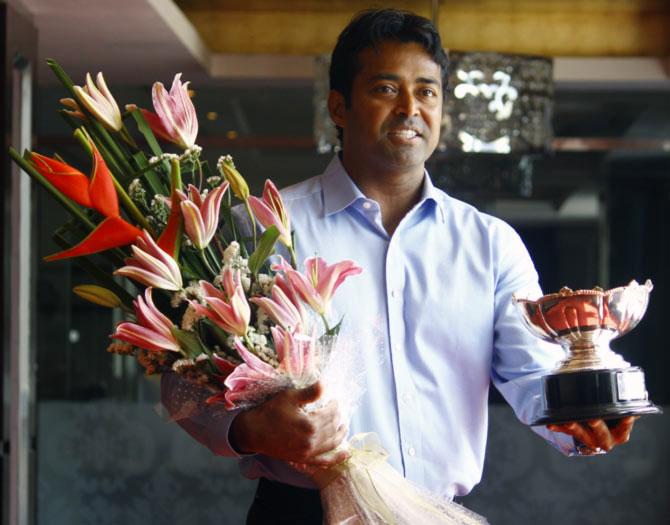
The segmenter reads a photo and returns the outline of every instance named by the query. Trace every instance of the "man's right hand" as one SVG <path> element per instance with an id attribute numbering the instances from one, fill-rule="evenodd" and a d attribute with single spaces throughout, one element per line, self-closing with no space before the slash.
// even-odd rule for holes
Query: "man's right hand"
<path id="1" fill-rule="evenodd" d="M 302 390 L 291 389 L 280 392 L 257 407 L 240 413 L 234 418 L 230 431 L 231 444 L 239 453 L 258 453 L 289 462 L 315 466 L 331 466 L 347 459 L 348 453 L 344 451 L 328 454 L 346 438 L 347 432 L 346 426 L 340 423 L 339 412 L 336 401 L 331 401 L 323 407 L 307 413 L 302 407 L 319 399 L 322 394 L 322 385 L 318 382 Z"/>

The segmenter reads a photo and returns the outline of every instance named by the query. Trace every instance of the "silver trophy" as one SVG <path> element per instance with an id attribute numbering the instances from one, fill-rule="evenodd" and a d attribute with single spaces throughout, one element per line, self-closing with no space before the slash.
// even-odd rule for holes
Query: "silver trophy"
<path id="1" fill-rule="evenodd" d="M 599 418 L 614 419 L 630 415 L 661 413 L 661 409 L 650 401 L 646 390 L 644 373 L 641 368 L 632 366 L 610 348 L 609 342 L 632 330 L 644 315 L 653 285 L 648 279 L 643 286 L 632 280 L 628 285 L 605 291 L 600 288 L 574 291 L 565 287 L 557 293 L 546 295 L 536 300 L 512 297 L 528 329 L 536 336 L 546 341 L 559 344 L 566 350 L 567 356 L 551 373 L 542 378 L 544 390 L 544 412 L 530 425 L 542 425 Z"/>

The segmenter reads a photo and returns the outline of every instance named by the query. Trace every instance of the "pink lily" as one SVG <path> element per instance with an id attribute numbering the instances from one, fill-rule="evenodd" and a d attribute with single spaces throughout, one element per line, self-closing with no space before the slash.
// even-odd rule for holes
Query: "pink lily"
<path id="1" fill-rule="evenodd" d="M 350 260 L 344 260 L 329 266 L 321 257 L 310 257 L 305 260 L 305 275 L 293 269 L 285 269 L 286 276 L 300 297 L 304 301 L 317 313 L 322 316 L 327 315 L 332 297 L 337 289 L 347 277 L 361 273 L 363 269 Z"/>
<path id="2" fill-rule="evenodd" d="M 287 331 L 277 327 L 272 327 L 271 331 L 275 346 L 279 362 L 278 370 L 289 376 L 292 380 L 294 385 L 304 385 L 312 383 L 316 377 L 316 370 L 314 361 L 315 355 L 315 338 L 302 334 L 292 334 Z"/>
<path id="3" fill-rule="evenodd" d="M 271 366 L 247 350 L 239 339 L 235 344 L 238 353 L 244 362 L 236 367 L 234 371 L 227 377 L 224 383 L 227 389 L 223 396 L 225 400 L 226 409 L 233 409 L 242 405 L 259 401 L 270 392 L 278 390 L 282 386 L 281 375 Z M 215 402 L 212 397 L 208 402 Z M 220 399 L 221 395 L 214 396 Z"/>
<path id="4" fill-rule="evenodd" d="M 188 93 L 188 82 L 181 84 L 181 72 L 175 75 L 169 94 L 161 82 L 154 83 L 152 89 L 152 100 L 156 114 L 142 109 L 144 117 L 154 133 L 160 137 L 176 144 L 184 149 L 192 147 L 195 143 L 198 132 L 198 123 L 196 111 Z"/>
<path id="5" fill-rule="evenodd" d="M 152 351 L 170 351 L 181 352 L 180 347 L 172 332 L 173 325 L 170 319 L 157 309 L 152 300 L 152 287 L 145 289 L 144 299 L 139 295 L 133 302 L 138 323 L 126 322 L 120 323 L 111 337 L 124 341 L 141 348 Z"/>
<path id="6" fill-rule="evenodd" d="M 120 268 L 113 273 L 117 275 L 121 275 L 135 280 L 145 285 L 167 290 L 177 291 L 183 288 L 182 276 L 177 263 L 170 254 L 161 249 L 152 238 L 148 232 L 144 231 L 131 248 L 134 255 L 125 260 L 126 266 Z"/>
<path id="7" fill-rule="evenodd" d="M 93 83 L 91 75 L 87 73 L 86 78 L 86 84 L 83 88 L 79 86 L 73 86 L 76 95 L 79 103 L 83 105 L 92 114 L 109 130 L 119 132 L 123 126 L 120 110 L 113 96 L 107 87 L 102 73 L 98 73 L 96 77 L 96 83 Z M 62 102 L 74 109 L 71 99 L 63 99 L 69 102 Z M 78 117 L 76 109 L 74 115 Z M 78 113 L 81 114 L 79 109 Z"/>
<path id="8" fill-rule="evenodd" d="M 182 200 L 180 204 L 184 220 L 184 226 L 187 234 L 195 246 L 200 250 L 202 250 L 207 247 L 217 230 L 218 226 L 221 201 L 229 185 L 228 181 L 210 191 L 203 201 L 199 191 L 195 186 L 189 185 L 188 190 L 189 194 L 188 197 L 183 192 L 179 192 Z"/>
<path id="9" fill-rule="evenodd" d="M 305 325 L 302 308 L 298 308 L 282 289 L 281 287 L 275 284 L 272 288 L 271 294 L 271 298 L 265 297 L 254 297 L 249 300 L 260 307 L 272 320 L 290 333 L 301 330 L 302 326 Z"/>
<path id="10" fill-rule="evenodd" d="M 234 271 L 230 269 L 226 269 L 223 276 L 224 292 L 222 292 L 207 281 L 199 281 L 204 293 L 204 297 L 207 307 L 203 306 L 197 302 L 191 300 L 191 304 L 197 313 L 208 318 L 227 333 L 241 337 L 246 337 L 251 314 L 250 308 L 243 290 L 240 278 L 239 271 Z"/>
<path id="11" fill-rule="evenodd" d="M 282 200 L 280 193 L 274 184 L 268 179 L 265 183 L 262 197 L 262 200 L 254 196 L 250 196 L 248 201 L 256 218 L 263 227 L 267 228 L 274 225 L 279 231 L 279 241 L 289 248 L 292 248 L 290 219 Z"/>
<path id="12" fill-rule="evenodd" d="M 286 277 L 286 272 L 293 270 L 293 267 L 285 260 L 283 256 L 279 255 L 279 261 L 271 266 L 271 269 L 276 272 L 275 277 L 275 282 L 274 286 L 279 288 L 285 295 L 299 312 L 299 318 L 304 321 L 308 318 L 302 301 L 297 293 L 295 288 L 292 284 Z"/>

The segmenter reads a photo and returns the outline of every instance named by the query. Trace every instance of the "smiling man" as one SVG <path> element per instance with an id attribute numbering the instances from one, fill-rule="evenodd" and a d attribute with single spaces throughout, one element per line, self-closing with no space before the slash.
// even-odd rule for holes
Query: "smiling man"
<path id="1" fill-rule="evenodd" d="M 347 428 L 341 422 L 335 402 L 308 414 L 302 408 L 321 396 L 321 386 L 282 392 L 255 409 L 233 414 L 212 406 L 180 424 L 217 454 L 237 456 L 244 476 L 261 479 L 257 493 L 247 523 L 321 524 L 322 517 L 319 496 L 311 479 L 294 464 L 333 465 L 347 456 L 329 452 L 349 433 L 376 432 L 389 455 L 388 461 L 407 478 L 446 498 L 468 493 L 481 478 L 486 441 L 488 388 L 492 381 L 523 421 L 529 421 L 539 409 L 539 382 L 526 379 L 529 375 L 554 367 L 554 351 L 526 332 L 510 301 L 513 293 L 521 290 L 540 295 L 536 271 L 518 235 L 507 224 L 445 194 L 433 185 L 424 165 L 438 144 L 448 60 L 433 24 L 421 17 L 394 9 L 361 12 L 341 34 L 331 59 L 329 108 L 343 147 L 323 174 L 283 191 L 296 233 L 299 260 L 316 252 L 327 260 L 354 259 L 365 272 L 339 290 L 333 307 L 344 316 L 345 332 L 357 334 L 357 357 L 366 377 L 366 391 Z M 574 434 L 586 454 L 627 441 L 633 421 L 628 418 L 611 430 L 601 421 L 536 431 L 565 454 L 576 453 Z M 164 403 L 169 406 L 175 377 L 164 377 Z"/>

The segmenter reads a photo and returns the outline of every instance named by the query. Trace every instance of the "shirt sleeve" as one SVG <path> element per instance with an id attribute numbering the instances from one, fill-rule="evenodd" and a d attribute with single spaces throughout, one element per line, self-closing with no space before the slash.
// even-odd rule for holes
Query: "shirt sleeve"
<path id="1" fill-rule="evenodd" d="M 236 410 L 226 410 L 222 404 L 208 405 L 204 402 L 211 394 L 208 390 L 174 373 L 164 373 L 161 377 L 161 403 L 168 412 L 170 419 L 174 421 L 192 437 L 216 455 L 240 458 L 251 455 L 240 454 L 234 449 L 229 440 L 229 431 L 234 419 L 240 411 Z"/>
<path id="2" fill-rule="evenodd" d="M 507 225 L 501 222 L 497 237 L 499 263 L 496 278 L 494 344 L 492 370 L 491 374 L 493 383 L 513 409 L 519 420 L 526 424 L 539 416 L 543 408 L 542 393 L 542 377 L 555 367 L 557 362 L 564 357 L 564 351 L 560 346 L 545 342 L 534 336 L 526 329 L 512 301 L 512 295 L 535 298 L 543 295 L 537 280 L 538 276 L 528 252 L 517 233 Z M 576 451 L 573 438 L 563 433 L 551 432 L 544 426 L 536 426 L 531 429 L 547 440 L 565 455 L 573 455 Z"/>

